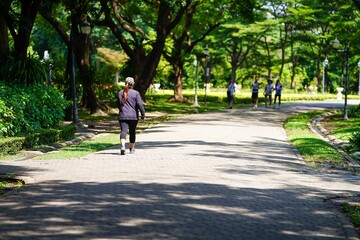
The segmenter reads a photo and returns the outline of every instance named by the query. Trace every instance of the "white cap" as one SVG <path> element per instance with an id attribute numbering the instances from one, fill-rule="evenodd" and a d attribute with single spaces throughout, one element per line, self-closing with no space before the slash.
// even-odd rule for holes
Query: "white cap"
<path id="1" fill-rule="evenodd" d="M 125 83 L 129 85 L 134 85 L 135 83 L 134 78 L 130 77 L 128 77 L 125 79 Z"/>

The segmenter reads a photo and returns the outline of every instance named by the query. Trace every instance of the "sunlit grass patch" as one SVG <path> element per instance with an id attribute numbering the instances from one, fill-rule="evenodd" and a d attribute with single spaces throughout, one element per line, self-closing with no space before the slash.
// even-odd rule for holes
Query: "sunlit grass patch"
<path id="1" fill-rule="evenodd" d="M 119 134 L 110 134 L 108 135 L 100 136 L 93 138 L 95 139 L 86 140 L 77 144 L 72 145 L 62 148 L 58 151 L 50 152 L 41 156 L 36 157 L 35 160 L 64 159 L 77 158 L 85 156 L 89 154 L 104 150 L 112 147 L 119 144 Z"/>
<path id="2" fill-rule="evenodd" d="M 324 111 L 316 111 L 303 114 L 294 115 L 287 119 L 284 125 L 289 139 L 299 151 L 307 162 L 311 163 L 320 164 L 346 165 L 346 162 L 341 154 L 337 151 L 325 141 L 323 140 L 309 129 L 307 125 L 311 118 L 315 116 L 319 115 Z"/>

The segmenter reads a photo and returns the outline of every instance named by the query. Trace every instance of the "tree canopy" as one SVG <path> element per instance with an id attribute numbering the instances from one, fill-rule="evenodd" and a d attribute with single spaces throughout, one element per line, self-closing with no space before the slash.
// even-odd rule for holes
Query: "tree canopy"
<path id="1" fill-rule="evenodd" d="M 206 45 L 209 47 L 210 75 L 210 84 L 216 87 L 224 87 L 229 79 L 246 87 L 256 74 L 261 77 L 280 79 L 287 88 L 301 91 L 306 86 L 313 85 L 321 91 L 321 79 L 324 71 L 326 76 L 325 91 L 331 91 L 344 84 L 345 55 L 332 50 L 332 41 L 337 38 L 344 48 L 348 46 L 351 53 L 349 59 L 350 91 L 357 92 L 357 62 L 360 57 L 357 41 L 359 34 L 359 17 L 360 1 L 290 0 L 219 0 L 185 0 L 177 1 L 163 0 L 137 1 L 103 0 L 99 1 L 89 0 L 56 1 L 44 0 L 5 0 L 0 2 L 0 53 L 2 61 L 10 57 L 14 59 L 24 59 L 31 57 L 40 61 L 44 50 L 49 50 L 54 66 L 54 78 L 67 99 L 71 99 L 70 77 L 71 69 L 71 53 L 74 52 L 77 69 L 77 86 L 80 90 L 81 104 L 93 113 L 103 106 L 94 86 L 99 82 L 107 82 L 116 85 L 115 74 L 121 80 L 130 75 L 136 79 L 135 87 L 144 98 L 149 87 L 159 78 L 164 82 L 163 87 L 172 87 L 174 91 L 174 100 L 183 101 L 182 91 L 183 87 L 193 87 L 193 68 L 192 63 L 196 57 L 202 63 L 202 53 Z M 0 70 L 0 79 L 11 78 L 6 72 L 10 73 L 9 64 L 3 64 Z M 81 34 L 80 25 L 89 22 L 92 28 L 90 35 Z M 323 71 L 323 62 L 325 58 L 330 62 Z"/>

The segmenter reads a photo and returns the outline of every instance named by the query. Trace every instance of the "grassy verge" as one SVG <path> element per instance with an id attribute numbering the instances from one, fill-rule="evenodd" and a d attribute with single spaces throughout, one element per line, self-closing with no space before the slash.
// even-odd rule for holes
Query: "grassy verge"
<path id="1" fill-rule="evenodd" d="M 50 152 L 41 156 L 34 158 L 36 160 L 41 160 L 64 159 L 79 158 L 87 155 L 113 147 L 119 145 L 119 133 L 110 133 L 112 134 L 100 135 L 92 139 L 83 141 L 77 144 L 72 145 L 59 149 L 59 151 Z M 139 132 L 160 123 L 174 119 L 183 116 L 182 114 L 169 114 L 167 115 L 158 117 L 150 119 L 144 121 L 140 121 L 137 130 Z"/>
<path id="2" fill-rule="evenodd" d="M 0 176 L 0 195 L 1 195 L 16 188 L 18 188 L 22 186 L 23 185 L 22 181 L 17 179 L 11 178 L 11 176 Z"/>
<path id="3" fill-rule="evenodd" d="M 359 204 L 355 204 L 347 202 L 345 202 L 344 204 L 343 202 L 342 208 L 344 212 L 349 218 L 354 225 L 354 226 L 359 232 L 360 234 L 360 206 Z"/>
<path id="4" fill-rule="evenodd" d="M 354 132 L 359 131 L 360 131 L 360 118 L 353 117 L 349 117 L 349 121 L 348 119 L 347 121 L 343 120 L 343 113 L 339 113 L 326 117 L 322 123 L 326 128 L 330 130 L 331 134 L 338 138 L 338 139 L 347 140 L 351 137 Z"/>
<path id="5" fill-rule="evenodd" d="M 303 156 L 306 162 L 310 165 L 315 167 L 318 165 L 326 164 L 335 165 L 345 166 L 346 162 L 340 153 L 339 153 L 326 142 L 319 137 L 310 130 L 307 125 L 310 119 L 324 112 L 325 111 L 316 111 L 303 114 L 294 115 L 287 119 L 284 125 L 289 139 L 295 146 L 300 152 Z"/>

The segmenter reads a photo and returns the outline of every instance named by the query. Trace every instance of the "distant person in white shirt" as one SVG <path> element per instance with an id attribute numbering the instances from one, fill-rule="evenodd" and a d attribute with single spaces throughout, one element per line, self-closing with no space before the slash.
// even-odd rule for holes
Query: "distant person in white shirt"
<path id="1" fill-rule="evenodd" d="M 257 76 L 256 75 L 254 82 L 251 84 L 252 94 L 251 96 L 253 104 L 253 108 L 256 109 L 258 104 L 258 94 L 259 88 L 261 83 L 258 82 L 259 77 Z"/>
<path id="2" fill-rule="evenodd" d="M 269 78 L 268 83 L 265 87 L 265 93 L 264 91 L 265 99 L 265 108 L 271 107 L 272 103 L 272 93 L 274 89 L 274 85 L 272 83 L 274 82 L 270 79 Z"/>

